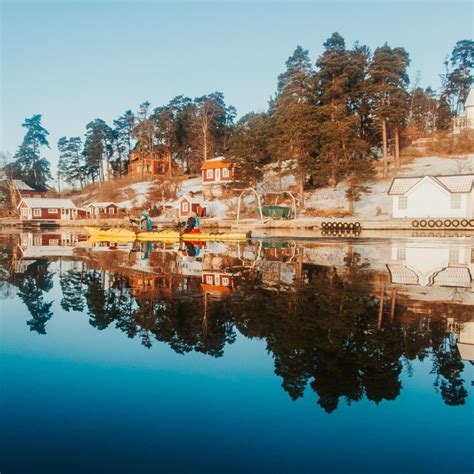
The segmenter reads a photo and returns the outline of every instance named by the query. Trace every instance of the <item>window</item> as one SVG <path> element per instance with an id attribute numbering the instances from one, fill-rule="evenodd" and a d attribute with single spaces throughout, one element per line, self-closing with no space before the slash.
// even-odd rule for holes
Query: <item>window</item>
<path id="1" fill-rule="evenodd" d="M 397 250 L 397 259 L 398 261 L 402 261 L 406 260 L 406 248 L 404 247 L 398 247 Z"/>
<path id="2" fill-rule="evenodd" d="M 223 168 L 222 172 L 222 176 L 227 178 L 228 177 L 230 176 L 230 170 L 227 168 Z"/>
<path id="3" fill-rule="evenodd" d="M 223 277 L 222 276 L 221 281 L 222 286 L 229 286 L 229 278 L 227 277 Z"/>
<path id="4" fill-rule="evenodd" d="M 211 286 L 214 282 L 213 276 L 211 275 L 207 275 L 206 278 L 206 282 L 207 284 L 211 284 Z"/>
<path id="5" fill-rule="evenodd" d="M 398 209 L 401 210 L 406 210 L 407 208 L 408 201 L 407 196 L 399 196 L 398 201 Z"/>
<path id="6" fill-rule="evenodd" d="M 188 212 L 189 210 L 189 206 L 188 202 L 184 201 L 182 204 L 182 212 Z"/>
<path id="7" fill-rule="evenodd" d="M 34 245 L 37 246 L 41 246 L 42 244 L 42 238 L 40 237 L 34 237 Z"/>
<path id="8" fill-rule="evenodd" d="M 59 244 L 59 240 L 57 239 L 50 239 L 48 243 L 48 245 L 53 246 L 58 246 Z"/>
<path id="9" fill-rule="evenodd" d="M 41 215 L 41 209 L 37 208 L 33 209 L 33 216 L 36 217 L 40 217 Z"/>
<path id="10" fill-rule="evenodd" d="M 454 209 L 460 209 L 461 207 L 461 195 L 459 194 L 452 194 L 451 197 L 451 208 Z"/>
<path id="11" fill-rule="evenodd" d="M 449 249 L 449 264 L 453 264 L 454 265 L 459 264 L 459 249 L 458 247 L 454 247 Z"/>
<path id="12" fill-rule="evenodd" d="M 115 208 L 111 207 L 109 209 L 109 214 L 115 214 Z"/>
<path id="13" fill-rule="evenodd" d="M 209 179 L 213 179 L 214 176 L 213 169 L 209 169 L 207 170 L 206 171 L 206 178 Z"/>
<path id="14" fill-rule="evenodd" d="M 56 208 L 49 208 L 48 210 L 48 214 L 56 214 L 58 213 L 58 209 Z"/>

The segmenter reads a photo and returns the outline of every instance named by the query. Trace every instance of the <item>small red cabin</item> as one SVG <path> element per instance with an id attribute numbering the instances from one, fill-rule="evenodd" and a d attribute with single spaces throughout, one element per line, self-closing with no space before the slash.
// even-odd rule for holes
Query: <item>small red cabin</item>
<path id="1" fill-rule="evenodd" d="M 198 217 L 204 217 L 206 214 L 206 209 L 205 204 L 203 200 L 195 197 L 193 193 L 189 193 L 189 195 L 182 196 L 178 201 L 178 217 L 181 219 L 189 217 L 191 212 L 195 212 Z"/>
<path id="2" fill-rule="evenodd" d="M 201 168 L 202 172 L 202 184 L 205 185 L 223 184 L 234 181 L 234 171 L 235 167 L 233 163 L 227 162 L 223 156 L 208 160 L 204 162 Z"/>
<path id="3" fill-rule="evenodd" d="M 90 218 L 101 217 L 114 217 L 118 214 L 119 206 L 112 202 L 94 202 L 87 205 L 86 209 L 90 214 Z"/>

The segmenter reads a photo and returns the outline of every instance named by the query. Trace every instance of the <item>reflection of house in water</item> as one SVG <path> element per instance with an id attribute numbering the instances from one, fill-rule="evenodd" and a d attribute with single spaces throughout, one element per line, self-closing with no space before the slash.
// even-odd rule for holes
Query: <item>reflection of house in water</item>
<path id="1" fill-rule="evenodd" d="M 14 254 L 14 262 L 15 273 L 24 273 L 27 267 L 34 261 L 38 259 L 61 259 L 64 257 L 72 258 L 75 245 L 77 242 L 77 235 L 66 232 L 53 232 L 37 234 L 30 232 L 20 234 L 18 245 Z"/>
<path id="2" fill-rule="evenodd" d="M 130 290 L 131 288 L 131 294 L 136 297 L 151 297 L 160 294 L 171 294 L 174 287 L 174 283 L 172 275 L 168 274 L 164 274 L 158 275 L 154 273 L 135 271 L 128 275 Z"/>
<path id="3" fill-rule="evenodd" d="M 405 285 L 433 286 L 456 287 L 468 288 L 472 286 L 472 272 L 473 268 L 472 247 L 466 244 L 441 244 L 430 245 L 426 243 L 394 243 L 391 250 L 391 262 L 387 264 L 390 276 L 391 283 Z"/>
<path id="4" fill-rule="evenodd" d="M 20 238 L 19 246 L 22 258 L 28 258 L 32 259 L 37 258 L 60 257 L 72 257 L 74 247 L 78 240 L 77 235 L 70 233 L 56 232 L 54 233 L 43 233 L 39 234 L 31 233 L 21 233 Z"/>
<path id="5" fill-rule="evenodd" d="M 472 321 L 461 323 L 456 321 L 452 318 L 448 318 L 448 332 L 454 333 L 457 338 L 457 347 L 459 351 L 461 358 L 466 361 L 470 361 L 474 366 L 474 321 Z"/>
<path id="6" fill-rule="evenodd" d="M 301 254 L 295 245 L 288 246 L 283 244 L 276 247 L 268 248 L 263 248 L 263 259 L 257 263 L 257 268 L 261 276 L 262 281 L 265 287 L 270 288 L 276 286 L 290 286 L 294 284 L 297 279 L 301 277 L 302 264 L 301 263 Z"/>
<path id="7" fill-rule="evenodd" d="M 231 293 L 234 289 L 240 275 L 240 271 L 235 271 L 233 267 L 238 267 L 240 262 L 236 258 L 223 255 L 218 255 L 206 254 L 203 259 L 203 265 L 201 285 L 204 292 L 217 296 Z"/>

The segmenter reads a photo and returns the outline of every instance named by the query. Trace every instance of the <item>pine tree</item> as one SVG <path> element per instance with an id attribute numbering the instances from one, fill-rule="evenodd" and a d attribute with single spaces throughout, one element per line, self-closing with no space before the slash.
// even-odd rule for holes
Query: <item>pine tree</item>
<path id="1" fill-rule="evenodd" d="M 292 168 L 297 177 L 298 191 L 301 206 L 304 206 L 304 180 L 307 173 L 312 170 L 317 131 L 314 74 L 307 50 L 298 45 L 294 52 L 286 62 L 286 71 L 278 77 L 278 93 L 270 105 L 269 118 L 274 128 L 274 137 L 270 144 L 270 151 L 279 164 L 280 176 L 283 162 Z"/>
<path id="2" fill-rule="evenodd" d="M 354 66 L 352 52 L 346 50 L 344 40 L 338 33 L 334 33 L 324 44 L 325 50 L 316 63 L 318 69 L 316 76 L 318 95 L 318 113 L 319 131 L 318 135 L 319 145 L 315 181 L 319 184 L 325 184 L 329 181 L 334 185 L 342 179 L 346 179 L 348 186 L 347 196 L 349 203 L 349 212 L 353 213 L 353 202 L 359 199 L 361 193 L 368 189 L 362 184 L 372 175 L 372 168 L 368 151 L 368 144 L 360 135 L 362 131 L 362 120 L 360 115 L 361 105 L 359 98 L 362 93 L 364 77 L 364 73 L 360 65 Z M 356 86 L 362 89 L 351 97 Z M 354 77 L 359 73 L 359 78 Z M 356 98 L 353 102 L 351 98 Z"/>
<path id="3" fill-rule="evenodd" d="M 127 168 L 129 162 L 130 154 L 133 149 L 134 143 L 133 134 L 133 130 L 136 123 L 136 118 L 134 114 L 131 110 L 127 110 L 124 114 L 113 121 L 114 129 L 113 128 L 114 142 L 114 159 L 111 164 L 114 175 L 119 176 L 126 174 Z"/>
<path id="4" fill-rule="evenodd" d="M 446 94 L 442 94 L 438 102 L 436 110 L 436 130 L 450 130 L 453 118 L 453 114 L 450 107 L 448 98 L 447 98 Z"/>
<path id="5" fill-rule="evenodd" d="M 375 50 L 369 69 L 370 83 L 368 90 L 374 109 L 374 115 L 380 126 L 382 134 L 383 162 L 383 176 L 388 177 L 388 145 L 387 130 L 388 122 L 392 121 L 395 137 L 395 168 L 399 170 L 399 154 L 397 144 L 399 140 L 399 131 L 407 114 L 407 105 L 408 101 L 407 88 L 409 81 L 407 70 L 409 63 L 408 53 L 402 48 L 391 48 L 387 44 Z"/>
<path id="6" fill-rule="evenodd" d="M 25 136 L 14 157 L 15 162 L 13 168 L 15 173 L 15 177 L 23 180 L 32 187 L 43 190 L 47 189 L 47 181 L 52 179 L 49 162 L 44 158 L 41 157 L 41 147 L 50 147 L 47 138 L 49 133 L 41 124 L 42 115 L 37 114 L 26 120 L 22 125 L 27 131 Z"/>
<path id="7" fill-rule="evenodd" d="M 272 132 L 267 114 L 262 113 L 258 114 L 252 112 L 242 117 L 237 123 L 235 127 L 231 138 L 229 144 L 228 156 L 232 162 L 236 163 L 240 179 L 254 186 L 262 178 L 263 170 L 263 165 L 269 162 L 270 155 L 268 150 Z"/>
<path id="8" fill-rule="evenodd" d="M 110 161 L 113 151 L 113 136 L 112 129 L 101 119 L 96 119 L 86 125 L 86 136 L 83 153 L 86 160 L 86 167 L 87 173 L 90 178 L 94 182 L 98 179 L 103 182 L 110 177 Z"/>
<path id="9" fill-rule="evenodd" d="M 470 89 L 474 82 L 473 72 L 474 66 L 474 40 L 459 40 L 453 48 L 450 58 L 446 60 L 445 64 L 446 68 L 446 72 L 442 77 L 444 89 L 443 93 L 449 101 L 454 115 L 458 116 L 462 110 L 463 105 L 465 102 Z"/>
<path id="10" fill-rule="evenodd" d="M 67 137 L 61 137 L 58 141 L 59 158 L 58 161 L 58 172 L 61 179 L 68 183 L 73 185 L 79 183 L 81 190 L 85 183 L 85 174 L 82 150 L 82 141 L 80 137 L 72 137 L 68 139 Z"/>

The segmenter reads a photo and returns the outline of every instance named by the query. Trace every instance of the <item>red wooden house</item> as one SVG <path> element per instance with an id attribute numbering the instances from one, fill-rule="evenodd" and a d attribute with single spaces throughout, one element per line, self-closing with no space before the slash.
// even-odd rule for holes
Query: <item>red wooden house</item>
<path id="1" fill-rule="evenodd" d="M 104 217 L 115 217 L 118 213 L 119 209 L 118 205 L 112 202 L 92 202 L 86 206 L 86 209 L 89 213 L 91 218 Z"/>
<path id="2" fill-rule="evenodd" d="M 128 167 L 128 175 L 142 178 L 149 178 L 172 175 L 178 175 L 179 167 L 172 158 L 171 152 L 168 147 L 161 145 L 153 147 L 152 151 L 135 149 L 130 155 L 130 163 Z"/>
<path id="3" fill-rule="evenodd" d="M 77 206 L 69 199 L 43 198 L 22 198 L 18 206 L 20 214 L 20 219 L 25 220 L 68 220 L 75 219 L 77 215 Z"/>
<path id="4" fill-rule="evenodd" d="M 206 211 L 205 202 L 201 199 L 197 197 L 192 193 L 189 193 L 189 195 L 182 196 L 178 201 L 178 215 L 179 219 L 186 219 L 192 213 L 190 212 L 195 212 L 198 217 L 203 217 L 206 215 Z"/>
<path id="5" fill-rule="evenodd" d="M 202 172 L 202 185 L 220 185 L 232 182 L 234 178 L 235 167 L 233 163 L 227 162 L 223 156 L 208 160 L 204 162 L 201 168 Z"/>
<path id="6" fill-rule="evenodd" d="M 233 275 L 225 273 L 219 272 L 215 272 L 208 270 L 203 270 L 202 275 L 202 281 L 201 285 L 205 293 L 219 293 L 223 294 L 232 292 L 234 285 L 234 279 Z"/>

